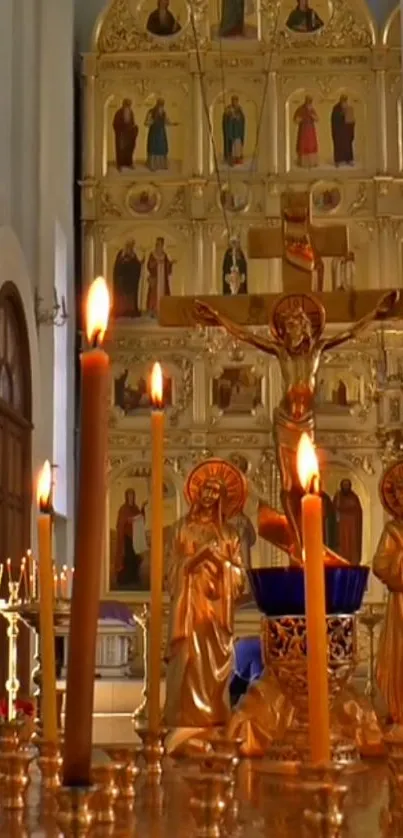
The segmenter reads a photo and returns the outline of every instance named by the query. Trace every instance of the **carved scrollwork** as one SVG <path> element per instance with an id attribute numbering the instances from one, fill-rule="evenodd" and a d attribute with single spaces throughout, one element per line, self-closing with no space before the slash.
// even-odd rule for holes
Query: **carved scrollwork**
<path id="1" fill-rule="evenodd" d="M 122 210 L 120 206 L 114 201 L 111 195 L 107 190 L 103 189 L 100 194 L 100 212 L 101 216 L 120 218 L 122 215 Z"/>
<path id="2" fill-rule="evenodd" d="M 170 39 L 153 37 L 145 29 L 139 28 L 138 20 L 132 12 L 129 0 L 114 0 L 105 17 L 98 39 L 98 48 L 101 53 L 124 53 L 140 51 L 154 51 L 173 52 L 179 49 L 183 51 L 194 49 L 194 31 L 190 25 L 185 25 L 178 36 Z M 198 35 L 198 43 L 201 48 L 207 44 L 207 39 L 201 25 L 206 12 L 206 0 L 192 0 L 192 10 L 196 31 Z"/>
<path id="3" fill-rule="evenodd" d="M 286 616 L 275 618 L 262 618 L 262 641 L 265 664 L 275 674 L 283 694 L 287 696 L 302 717 L 306 717 L 308 712 L 307 649 L 306 621 L 304 616 Z M 354 616 L 328 616 L 327 621 L 329 692 L 330 703 L 334 703 L 335 699 L 349 679 L 356 665 L 356 649 Z"/>

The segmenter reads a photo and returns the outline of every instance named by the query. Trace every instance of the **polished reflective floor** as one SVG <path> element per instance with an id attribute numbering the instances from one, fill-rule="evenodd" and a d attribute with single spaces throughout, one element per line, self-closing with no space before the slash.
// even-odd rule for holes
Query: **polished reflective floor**
<path id="1" fill-rule="evenodd" d="M 222 835 L 250 838 L 297 838 L 305 834 L 302 826 L 303 812 L 310 800 L 297 781 L 290 776 L 274 777 L 266 773 L 264 761 L 244 761 L 239 768 L 237 795 L 240 804 L 237 820 L 232 819 L 222 830 Z M 190 763 L 180 765 L 168 764 L 162 786 L 162 795 L 150 794 L 140 775 L 137 785 L 137 798 L 134 813 L 120 812 L 118 821 L 112 826 L 93 826 L 89 834 L 95 838 L 135 836 L 139 838 L 191 838 L 195 833 L 195 824 L 189 809 L 190 790 L 185 778 L 199 767 Z M 377 838 L 386 834 L 380 822 L 385 820 L 384 812 L 388 804 L 387 774 L 385 764 L 376 763 L 368 766 L 366 770 L 346 777 L 349 793 L 346 807 L 348 834 L 357 838 Z M 44 838 L 44 836 L 81 835 L 81 833 L 64 833 L 58 827 L 55 819 L 45 815 L 41 809 L 39 793 L 39 776 L 34 762 L 31 767 L 31 779 L 25 812 L 20 815 L 0 814 L 0 838 Z M 98 761 L 104 759 L 100 750 L 93 756 Z"/>

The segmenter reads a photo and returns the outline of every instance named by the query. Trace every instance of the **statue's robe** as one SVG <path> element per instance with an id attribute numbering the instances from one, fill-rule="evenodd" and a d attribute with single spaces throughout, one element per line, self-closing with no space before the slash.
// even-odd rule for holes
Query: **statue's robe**
<path id="1" fill-rule="evenodd" d="M 389 521 L 385 526 L 373 560 L 373 572 L 387 587 L 389 591 L 389 597 L 378 649 L 377 672 L 377 680 L 379 688 L 386 703 L 391 717 L 395 723 L 403 724 L 403 523 L 395 521 Z"/>
<path id="2" fill-rule="evenodd" d="M 189 515 L 174 525 L 167 563 L 167 587 L 170 597 L 170 622 L 168 630 L 165 718 L 168 727 L 201 728 L 227 724 L 230 714 L 229 683 L 232 671 L 234 653 L 233 642 L 234 607 L 243 590 L 244 579 L 239 538 L 234 528 L 226 524 L 219 526 L 212 521 L 204 523 Z M 209 549 L 214 542 L 222 558 L 220 569 L 209 559 Z M 199 553 L 202 560 L 195 566 L 195 559 Z"/>

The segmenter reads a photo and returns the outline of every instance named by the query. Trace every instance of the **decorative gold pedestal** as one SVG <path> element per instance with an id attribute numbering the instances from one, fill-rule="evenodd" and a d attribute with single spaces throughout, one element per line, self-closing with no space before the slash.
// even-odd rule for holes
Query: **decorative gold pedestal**
<path id="1" fill-rule="evenodd" d="M 196 825 L 195 835 L 199 838 L 220 838 L 224 818 L 228 803 L 228 791 L 231 781 L 229 776 L 208 771 L 197 773 L 188 772 L 185 778 L 191 792 L 191 797 L 189 803 L 190 810 Z"/>
<path id="2" fill-rule="evenodd" d="M 41 781 L 41 790 L 46 794 L 53 794 L 58 791 L 61 785 L 61 770 L 63 761 L 61 755 L 60 748 L 58 744 L 41 740 L 38 742 L 39 756 L 37 762 L 42 776 Z"/>
<path id="3" fill-rule="evenodd" d="M 0 754 L 11 753 L 15 753 L 19 750 L 21 735 L 25 724 L 23 720 L 19 719 L 13 719 L 9 721 L 5 720 L 0 722 Z"/>
<path id="4" fill-rule="evenodd" d="M 138 747 L 129 748 L 108 746 L 102 747 L 110 758 L 115 766 L 115 778 L 118 794 L 116 801 L 117 810 L 122 809 L 128 812 L 132 811 L 134 807 L 136 792 L 135 786 L 140 770 L 137 765 L 137 760 L 140 752 Z"/>
<path id="5" fill-rule="evenodd" d="M 0 771 L 2 776 L 1 805 L 6 810 L 22 810 L 25 806 L 25 793 L 29 783 L 28 770 L 29 765 L 33 757 L 29 752 L 23 751 L 17 752 L 7 752 L 0 755 Z"/>
<path id="6" fill-rule="evenodd" d="M 116 782 L 117 766 L 111 762 L 92 766 L 92 778 L 95 788 L 93 796 L 91 800 L 91 807 L 94 817 L 95 824 L 114 824 L 116 819 L 115 814 L 115 804 L 119 795 L 119 790 Z"/>
<path id="7" fill-rule="evenodd" d="M 304 823 L 307 834 L 318 838 L 340 838 L 344 832 L 345 816 L 343 811 L 345 799 L 349 788 L 341 782 L 342 767 L 333 764 L 317 766 L 303 764 L 300 770 L 300 774 L 302 781 L 302 790 L 308 797 L 309 801 L 303 815 Z"/>
<path id="8" fill-rule="evenodd" d="M 149 778 L 153 778 L 154 782 L 161 778 L 162 772 L 162 761 L 164 754 L 164 748 L 163 743 L 165 736 L 165 731 L 154 732 L 147 728 L 136 726 L 136 732 L 142 742 L 142 749 L 141 753 L 145 763 L 144 774 Z"/>
<path id="9" fill-rule="evenodd" d="M 2 834 L 8 838 L 29 838 L 29 833 L 24 824 L 24 819 L 25 815 L 23 811 L 14 810 L 16 811 L 8 811 L 2 821 Z M 50 837 L 53 833 L 49 833 Z"/>
<path id="10" fill-rule="evenodd" d="M 58 824 L 62 830 L 64 835 L 73 838 L 85 838 L 90 831 L 93 820 L 93 814 L 90 808 L 90 804 L 94 789 L 90 787 L 84 788 L 62 786 L 59 791 L 58 795 L 59 811 L 57 817 Z"/>

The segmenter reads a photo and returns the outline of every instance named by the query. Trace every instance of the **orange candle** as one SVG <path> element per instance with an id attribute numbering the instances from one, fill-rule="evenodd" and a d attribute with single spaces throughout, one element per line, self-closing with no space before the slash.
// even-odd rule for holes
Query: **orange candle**
<path id="1" fill-rule="evenodd" d="M 106 498 L 107 418 L 110 367 L 108 355 L 101 347 L 109 316 L 109 294 L 105 280 L 100 276 L 90 286 L 87 301 L 86 331 L 89 349 L 81 355 L 80 455 L 79 463 L 75 555 L 75 568 L 72 591 L 67 678 L 63 783 L 67 786 L 89 786 L 91 781 L 93 703 L 97 636 Z"/>
<path id="2" fill-rule="evenodd" d="M 297 453 L 297 465 L 300 482 L 305 492 L 302 502 L 302 530 L 305 568 L 305 599 L 307 646 L 308 687 L 309 701 L 309 730 L 311 757 L 313 763 L 330 762 L 330 725 L 329 716 L 327 635 L 326 614 L 325 575 L 323 540 L 323 518 L 319 482 L 319 469 L 314 447 L 308 435 L 303 433 L 300 440 Z"/>
<path id="3" fill-rule="evenodd" d="M 160 725 L 160 696 L 162 633 L 163 607 L 163 470 L 164 466 L 163 451 L 164 428 L 163 393 L 163 378 L 160 364 L 156 362 L 153 366 L 151 388 L 152 411 L 151 420 L 151 456 L 152 460 L 151 489 L 151 594 L 150 613 L 149 646 L 148 687 L 148 722 L 150 730 L 158 732 Z"/>
<path id="4" fill-rule="evenodd" d="M 43 734 L 45 741 L 54 743 L 58 741 L 56 683 L 55 650 L 53 583 L 53 572 L 51 554 L 51 516 L 52 510 L 50 497 L 51 489 L 51 470 L 49 461 L 46 461 L 39 477 L 37 488 L 37 496 L 39 509 L 38 524 L 39 584 L 40 651 L 41 655 L 41 687 Z"/>

